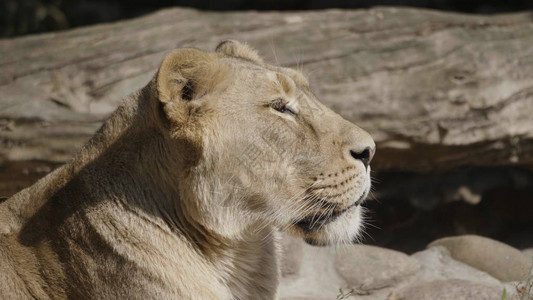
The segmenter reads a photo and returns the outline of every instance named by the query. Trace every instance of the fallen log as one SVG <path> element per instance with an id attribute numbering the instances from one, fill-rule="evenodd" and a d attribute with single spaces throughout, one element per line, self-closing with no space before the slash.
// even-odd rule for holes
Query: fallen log
<path id="1" fill-rule="evenodd" d="M 300 69 L 310 77 L 315 92 L 326 105 L 372 133 L 377 143 L 378 151 L 373 165 L 375 170 L 392 170 L 422 172 L 450 171 L 469 166 L 533 166 L 533 22 L 530 13 L 482 16 L 403 8 L 378 8 L 367 10 L 333 10 L 302 12 L 238 12 L 222 13 L 177 8 L 165 10 L 133 20 L 0 41 L 0 196 L 12 194 L 70 158 L 116 107 L 124 96 L 142 87 L 153 75 L 164 54 L 177 47 L 192 46 L 211 51 L 219 41 L 226 39 L 242 39 L 257 48 L 268 61 Z"/>

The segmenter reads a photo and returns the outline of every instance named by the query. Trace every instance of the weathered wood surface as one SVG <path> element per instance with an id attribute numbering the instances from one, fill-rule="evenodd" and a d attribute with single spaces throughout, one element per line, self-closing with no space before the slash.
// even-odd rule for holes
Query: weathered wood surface
<path id="1" fill-rule="evenodd" d="M 245 41 L 257 48 L 268 61 L 302 69 L 309 75 L 317 95 L 328 105 L 345 117 L 370 131 L 379 145 L 374 169 L 424 172 L 454 170 L 463 166 L 498 165 L 533 165 L 533 15 L 529 13 L 489 16 L 478 16 L 401 8 L 377 8 L 369 10 L 333 10 L 312 12 L 268 13 L 245 12 L 233 13 L 201 12 L 189 9 L 169 9 L 133 20 L 60 32 L 0 41 L 0 195 L 9 195 L 68 159 L 114 109 L 124 96 L 142 87 L 153 75 L 164 54 L 176 47 L 193 46 L 211 51 L 219 41 L 230 38 Z"/>

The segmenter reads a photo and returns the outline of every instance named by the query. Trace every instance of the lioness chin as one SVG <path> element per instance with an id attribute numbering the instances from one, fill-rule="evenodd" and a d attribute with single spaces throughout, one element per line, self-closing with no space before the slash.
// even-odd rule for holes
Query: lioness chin
<path id="1" fill-rule="evenodd" d="M 357 238 L 361 221 L 361 204 L 370 190 L 370 163 L 376 146 L 368 134 L 321 104 L 311 92 L 306 78 L 295 70 L 267 65 L 249 46 L 233 41 L 220 43 L 213 54 L 190 48 L 176 50 L 165 58 L 156 74 L 146 87 L 130 96 L 72 160 L 33 185 L 0 204 L 0 299 L 50 298 L 139 299 L 276 299 L 279 276 L 275 232 L 282 230 L 301 237 L 310 243 L 321 245 L 351 242 Z"/>

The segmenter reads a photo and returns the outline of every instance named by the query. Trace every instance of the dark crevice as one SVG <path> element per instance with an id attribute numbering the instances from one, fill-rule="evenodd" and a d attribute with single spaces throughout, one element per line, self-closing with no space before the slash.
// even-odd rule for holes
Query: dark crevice
<path id="1" fill-rule="evenodd" d="M 459 171 L 439 174 L 421 174 L 402 172 L 383 172 L 375 175 L 379 182 L 374 188 L 376 201 L 368 200 L 363 205 L 369 209 L 369 218 L 372 225 L 367 227 L 367 235 L 372 237 L 363 242 L 410 253 L 423 250 L 432 240 L 448 236 L 475 234 L 498 240 L 520 249 L 533 247 L 533 213 L 533 170 L 514 167 L 487 167 L 485 168 L 470 168 Z"/>

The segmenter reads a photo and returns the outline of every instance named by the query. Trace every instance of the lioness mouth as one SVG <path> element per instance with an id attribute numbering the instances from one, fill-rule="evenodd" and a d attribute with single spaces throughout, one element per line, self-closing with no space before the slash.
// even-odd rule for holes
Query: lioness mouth
<path id="1" fill-rule="evenodd" d="M 335 210 L 329 213 L 323 214 L 315 214 L 307 216 L 299 220 L 295 225 L 300 228 L 306 233 L 310 233 L 311 232 L 319 229 L 323 226 L 334 221 L 341 215 L 348 210 L 353 207 L 358 206 L 362 199 L 362 197 L 349 206 L 343 209 L 339 210 Z"/>
<path id="2" fill-rule="evenodd" d="M 341 215 L 353 207 L 359 206 L 365 198 L 366 192 L 353 203 L 347 207 L 343 209 L 337 210 L 333 210 L 332 212 L 326 213 L 314 214 L 306 216 L 293 224 L 303 230 L 306 234 L 319 229 L 325 225 L 334 221 Z M 328 203 L 326 200 L 321 200 L 323 208 L 328 206 L 324 205 Z"/>

